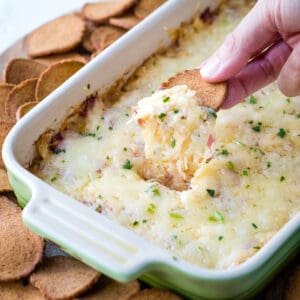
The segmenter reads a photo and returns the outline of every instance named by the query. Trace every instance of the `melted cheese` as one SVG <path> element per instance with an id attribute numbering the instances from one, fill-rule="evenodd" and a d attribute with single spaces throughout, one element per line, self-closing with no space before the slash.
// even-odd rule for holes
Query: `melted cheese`
<path id="1" fill-rule="evenodd" d="M 228 110 L 218 111 L 216 120 L 207 109 L 196 106 L 192 92 L 185 87 L 178 87 L 162 92 L 155 93 L 149 98 L 137 103 L 140 99 L 150 96 L 166 79 L 183 70 L 195 68 L 219 46 L 226 34 L 232 30 L 249 9 L 242 1 L 236 1 L 233 6 L 226 7 L 212 25 L 197 24 L 183 27 L 179 49 L 169 49 L 165 53 L 155 55 L 136 71 L 131 81 L 126 84 L 118 101 L 110 107 L 104 109 L 100 101 L 88 115 L 85 135 L 69 131 L 60 147 L 66 150 L 43 159 L 35 169 L 36 174 L 50 184 L 108 217 L 135 231 L 142 236 L 194 264 L 208 268 L 225 269 L 238 265 L 254 254 L 289 220 L 300 210 L 300 187 L 298 183 L 300 175 L 300 97 L 287 100 L 273 84 L 254 94 L 257 103 L 251 104 L 248 100 Z M 138 122 L 131 121 L 131 109 L 137 106 L 137 114 L 132 117 Z M 171 183 L 164 180 L 170 172 L 174 176 Z M 167 114 L 162 123 L 158 117 L 162 113 Z M 183 183 L 190 188 L 177 188 L 177 178 L 179 187 Z M 170 101 L 162 102 L 164 96 L 170 97 Z M 176 141 L 175 146 L 171 146 L 173 137 Z M 214 143 L 208 142 L 212 135 Z M 180 111 L 174 115 L 174 108 Z"/>

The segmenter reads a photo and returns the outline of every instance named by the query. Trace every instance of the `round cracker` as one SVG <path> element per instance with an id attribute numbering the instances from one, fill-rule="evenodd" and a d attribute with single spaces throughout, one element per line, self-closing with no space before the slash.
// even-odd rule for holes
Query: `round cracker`
<path id="1" fill-rule="evenodd" d="M 137 5 L 134 10 L 134 13 L 137 18 L 140 19 L 140 20 L 145 18 L 149 15 L 161 5 L 166 1 L 164 0 L 141 0 Z"/>
<path id="2" fill-rule="evenodd" d="M 6 137 L 9 132 L 13 126 L 14 125 L 13 123 L 9 123 L 0 121 L 0 154 L 0 168 L 5 168 L 4 161 L 3 163 L 2 156 L 2 148 Z"/>
<path id="3" fill-rule="evenodd" d="M 108 20 L 109 18 L 121 15 L 136 3 L 136 0 L 121 0 L 117 1 L 109 2 L 104 2 L 88 3 L 83 6 L 82 11 L 83 16 L 87 19 L 92 21 L 96 23 L 102 23 Z"/>
<path id="4" fill-rule="evenodd" d="M 91 53 L 95 51 L 95 47 L 93 45 L 91 41 L 91 36 L 94 30 L 97 28 L 95 24 L 89 21 L 87 21 L 86 24 L 86 29 L 83 38 L 82 45 L 84 49 Z"/>
<path id="5" fill-rule="evenodd" d="M 36 106 L 38 102 L 32 101 L 34 102 L 28 102 L 22 105 L 17 109 L 16 116 L 16 120 L 18 121 L 34 107 Z"/>
<path id="6" fill-rule="evenodd" d="M 289 280 L 289 283 L 286 289 L 286 295 L 285 299 L 288 300 L 296 300 L 300 299 L 300 266 L 298 265 L 293 272 L 292 275 Z"/>
<path id="7" fill-rule="evenodd" d="M 112 26 L 106 25 L 98 27 L 96 30 L 94 30 L 91 36 L 91 41 L 94 47 L 97 51 L 98 52 L 103 50 L 106 48 L 119 38 L 126 32 L 122 29 Z"/>
<path id="8" fill-rule="evenodd" d="M 47 68 L 45 65 L 38 62 L 30 59 L 20 58 L 15 58 L 11 60 L 10 60 L 5 69 L 4 76 L 4 80 L 8 83 L 14 84 L 18 84 L 25 80 L 33 78 L 38 78 L 43 71 Z"/>
<path id="9" fill-rule="evenodd" d="M 215 110 L 219 109 L 225 100 L 227 93 L 227 82 L 215 83 L 209 83 L 203 80 L 200 73 L 200 69 L 195 69 L 193 70 L 187 70 L 174 76 L 174 77 L 170 78 L 165 82 L 161 85 L 161 89 L 165 89 L 173 87 L 179 85 L 187 85 L 189 89 L 196 91 L 196 95 L 199 100 L 199 104 L 205 106 L 211 107 Z"/>
<path id="10" fill-rule="evenodd" d="M 44 296 L 50 299 L 69 299 L 77 296 L 83 293 L 93 286 L 97 282 L 100 277 L 100 273 L 87 266 L 81 262 L 71 257 L 61 256 L 54 256 L 45 258 L 42 265 L 30 276 L 30 280 L 31 284 L 39 289 Z"/>
<path id="11" fill-rule="evenodd" d="M 127 300 L 133 295 L 140 291 L 140 285 L 138 281 L 133 281 L 126 283 L 121 283 L 113 280 L 107 277 L 103 276 L 93 289 L 87 294 L 80 299 L 83 300 L 89 300 L 106 299 L 123 300 Z"/>
<path id="12" fill-rule="evenodd" d="M 124 16 L 111 18 L 109 19 L 109 23 L 114 26 L 119 27 L 126 30 L 129 30 L 138 24 L 140 20 L 134 15 L 132 14 L 128 14 Z"/>
<path id="13" fill-rule="evenodd" d="M 32 57 L 36 57 L 48 55 L 52 54 L 63 53 L 69 51 L 73 49 L 80 44 L 82 39 L 85 28 L 85 22 L 78 16 L 72 14 L 68 15 L 62 16 L 40 27 L 31 33 L 28 37 L 26 41 L 26 46 L 27 54 Z"/>
<path id="14" fill-rule="evenodd" d="M 168 300 L 182 300 L 183 298 L 167 290 L 158 289 L 152 288 L 154 289 L 145 289 L 136 294 L 129 298 L 131 300 L 155 300 L 159 299 Z"/>
<path id="15" fill-rule="evenodd" d="M 16 118 L 16 114 L 18 107 L 28 102 L 34 101 L 35 97 L 35 91 L 37 84 L 38 79 L 34 78 L 36 79 L 29 79 L 24 81 L 12 89 L 7 96 L 5 104 L 5 110 L 6 114 L 11 122 L 15 122 Z"/>
<path id="16" fill-rule="evenodd" d="M 48 66 L 52 65 L 58 62 L 60 62 L 64 60 L 72 60 L 79 61 L 85 64 L 89 61 L 89 56 L 87 55 L 83 55 L 76 52 L 70 52 L 68 53 L 58 54 L 37 58 L 34 60 L 47 66 Z"/>
<path id="17" fill-rule="evenodd" d="M 5 246 L 0 246 L 0 282 L 15 280 L 28 276 L 35 268 L 42 258 L 44 245 L 44 240 L 31 232 L 23 223 L 21 214 L 22 212 L 20 208 L 3 195 L 0 199 L 0 244 Z"/>
<path id="18" fill-rule="evenodd" d="M 39 290 L 29 284 L 25 286 L 21 280 L 20 281 L 6 282 L 4 282 L 0 283 L 0 299 L 7 300 L 46 300 L 39 291 Z"/>
<path id="19" fill-rule="evenodd" d="M 7 96 L 11 90 L 16 86 L 12 84 L 2 83 L 0 83 L 0 122 L 5 122 L 9 121 L 9 119 L 6 114 L 5 111 L 5 104 Z"/>
<path id="20" fill-rule="evenodd" d="M 54 64 L 50 66 L 43 72 L 38 81 L 35 93 L 35 100 L 38 102 L 42 100 L 52 92 L 56 89 L 70 77 L 80 69 L 85 64 L 81 62 L 73 60 L 66 60 Z"/>
<path id="21" fill-rule="evenodd" d="M 6 170 L 5 170 L 1 168 L 0 169 L 0 193 L 5 192 L 13 191 L 12 190 L 12 188 L 9 182 L 8 177 Z"/>

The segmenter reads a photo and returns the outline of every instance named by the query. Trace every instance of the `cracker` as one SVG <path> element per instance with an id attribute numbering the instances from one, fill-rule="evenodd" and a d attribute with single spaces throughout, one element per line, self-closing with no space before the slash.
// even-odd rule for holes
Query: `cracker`
<path id="1" fill-rule="evenodd" d="M 22 212 L 19 207 L 3 195 L 0 199 L 0 244 L 5 246 L 0 246 L 0 282 L 15 280 L 28 276 L 35 268 L 36 266 L 42 259 L 44 243 L 43 239 L 31 232 L 23 223 L 21 214 Z"/>
<path id="2" fill-rule="evenodd" d="M 3 83 L 0 83 L 0 122 L 10 121 L 5 112 L 5 104 L 7 96 L 11 90 L 16 86 L 12 84 Z"/>
<path id="3" fill-rule="evenodd" d="M 7 96 L 5 104 L 5 111 L 8 117 L 11 122 L 15 122 L 16 118 L 16 112 L 19 106 L 23 105 L 25 103 L 29 102 L 34 101 L 35 97 L 35 91 L 37 84 L 38 79 L 28 79 L 13 88 Z"/>
<path id="4" fill-rule="evenodd" d="M 46 300 L 39 291 L 39 290 L 29 284 L 26 285 L 20 280 L 21 281 L 5 282 L 0 283 L 0 299 L 7 300 Z"/>
<path id="5" fill-rule="evenodd" d="M 93 289 L 86 295 L 81 297 L 81 300 L 89 300 L 106 299 L 123 300 L 127 300 L 133 295 L 137 293 L 140 289 L 140 285 L 138 281 L 133 281 L 126 283 L 120 283 L 109 278 L 103 276 Z"/>
<path id="6" fill-rule="evenodd" d="M 97 52 L 105 49 L 106 48 L 119 38 L 126 32 L 122 29 L 115 27 L 107 25 L 106 25 L 98 27 L 96 30 L 95 29 L 91 36 L 91 41 L 94 47 L 97 51 Z"/>
<path id="7" fill-rule="evenodd" d="M 4 162 L 3 163 L 1 152 L 2 154 L 2 149 L 4 141 L 7 135 L 11 129 L 13 125 L 13 123 L 9 123 L 0 121 L 0 168 L 4 168 L 5 167 Z"/>
<path id="8" fill-rule="evenodd" d="M 199 100 L 199 104 L 205 106 L 211 107 L 215 110 L 219 109 L 225 100 L 227 93 L 227 82 L 215 83 L 209 83 L 203 80 L 200 74 L 199 68 L 192 70 L 187 70 L 174 76 L 174 77 L 170 78 L 165 82 L 161 85 L 161 89 L 165 89 L 173 87 L 177 85 L 187 85 L 189 89 L 196 91 L 196 95 Z"/>
<path id="9" fill-rule="evenodd" d="M 132 14 L 126 14 L 128 15 L 123 15 L 125 16 L 111 18 L 109 19 L 109 23 L 114 26 L 119 27 L 126 30 L 129 30 L 138 24 L 140 20 L 137 18 Z"/>
<path id="10" fill-rule="evenodd" d="M 54 64 L 50 66 L 43 72 L 38 81 L 35 93 L 35 100 L 38 102 L 42 100 L 63 83 L 70 77 L 80 69 L 84 65 L 82 62 L 73 60 L 66 60 Z"/>
<path id="11" fill-rule="evenodd" d="M 49 66 L 58 62 L 60 62 L 64 60 L 74 60 L 79 61 L 85 64 L 86 63 L 90 60 L 89 59 L 88 55 L 83 55 L 76 52 L 70 52 L 68 53 L 58 54 L 37 58 L 34 60 L 36 61 L 47 66 Z"/>
<path id="12" fill-rule="evenodd" d="M 146 18 L 149 15 L 161 5 L 166 1 L 164 0 L 141 0 L 136 6 L 134 10 L 134 13 L 137 18 L 141 20 L 142 19 Z"/>
<path id="13" fill-rule="evenodd" d="M 37 102 L 33 101 L 34 102 L 28 102 L 22 105 L 17 109 L 16 116 L 16 120 L 18 121 L 27 113 L 34 107 L 37 105 Z"/>
<path id="14" fill-rule="evenodd" d="M 286 295 L 285 299 L 288 300 L 296 300 L 300 299 L 300 265 L 298 265 L 293 272 L 293 273 L 289 280 L 289 283 L 286 289 Z"/>
<path id="15" fill-rule="evenodd" d="M 159 299 L 168 300 L 179 300 L 184 299 L 179 296 L 167 290 L 158 289 L 152 288 L 154 289 L 145 289 L 129 298 L 131 300 L 155 300 Z"/>
<path id="16" fill-rule="evenodd" d="M 9 182 L 8 177 L 6 170 L 5 170 L 1 168 L 0 169 L 0 193 L 5 192 L 12 191 L 12 188 Z"/>
<path id="17" fill-rule="evenodd" d="M 83 38 L 82 45 L 84 49 L 91 53 L 95 51 L 96 50 L 92 43 L 91 38 L 91 36 L 93 32 L 97 27 L 92 22 L 88 21 L 86 23 L 86 29 Z"/>
<path id="18" fill-rule="evenodd" d="M 25 80 L 33 78 L 38 78 L 43 71 L 47 68 L 45 65 L 38 62 L 30 59 L 20 58 L 15 58 L 11 60 L 10 60 L 5 69 L 4 74 L 4 78 L 5 82 L 13 84 L 18 84 Z"/>
<path id="19" fill-rule="evenodd" d="M 87 19 L 92 21 L 96 23 L 102 23 L 108 20 L 109 18 L 121 15 L 136 3 L 136 0 L 121 0 L 117 1 L 109 2 L 104 2 L 88 3 L 83 6 L 82 11 L 83 16 Z"/>
<path id="20" fill-rule="evenodd" d="M 30 276 L 30 281 L 33 286 L 37 287 L 46 298 L 53 299 L 69 299 L 77 296 L 83 293 L 93 286 L 98 280 L 101 274 L 77 260 L 71 257 L 59 256 L 44 258 L 43 264 Z"/>
<path id="21" fill-rule="evenodd" d="M 28 37 L 26 41 L 26 46 L 27 54 L 31 57 L 36 57 L 54 54 L 67 52 L 73 49 L 80 44 L 82 39 L 85 28 L 85 22 L 79 17 L 71 14 L 69 15 L 62 16 L 40 27 L 31 33 Z"/>

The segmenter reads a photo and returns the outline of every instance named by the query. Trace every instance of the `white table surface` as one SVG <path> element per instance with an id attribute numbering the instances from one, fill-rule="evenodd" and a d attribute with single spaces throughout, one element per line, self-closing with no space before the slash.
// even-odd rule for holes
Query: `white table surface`
<path id="1" fill-rule="evenodd" d="M 0 0 L 0 54 L 13 43 L 32 30 L 42 24 L 60 15 L 78 8 L 83 4 L 87 2 L 95 2 L 95 0 Z"/>

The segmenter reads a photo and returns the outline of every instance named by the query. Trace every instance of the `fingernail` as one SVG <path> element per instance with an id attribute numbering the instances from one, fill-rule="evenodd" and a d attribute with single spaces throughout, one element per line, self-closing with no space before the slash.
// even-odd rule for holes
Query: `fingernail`
<path id="1" fill-rule="evenodd" d="M 205 78 L 208 78 L 213 77 L 218 70 L 221 64 L 219 59 L 217 56 L 213 56 L 215 57 L 210 58 L 201 69 L 200 71 L 201 75 Z"/>

